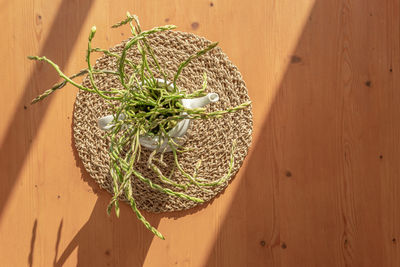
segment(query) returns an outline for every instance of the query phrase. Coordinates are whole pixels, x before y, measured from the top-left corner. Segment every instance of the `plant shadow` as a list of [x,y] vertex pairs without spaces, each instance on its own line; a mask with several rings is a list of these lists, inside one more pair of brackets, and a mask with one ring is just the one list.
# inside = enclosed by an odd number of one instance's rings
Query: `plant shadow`
[[[142,266],[153,238],[157,238],[137,219],[136,215],[126,203],[122,203],[120,207],[121,210],[119,219],[115,216],[114,212],[108,217],[106,210],[112,196],[105,190],[101,189],[97,183],[90,177],[80,159],[74,143],[73,132],[73,127],[71,124],[71,145],[73,152],[76,165],[80,170],[82,179],[91,187],[91,191],[97,195],[97,199],[90,216],[88,220],[81,228],[68,244],[61,254],[59,251],[59,245],[61,237],[62,221],[61,221],[58,232],[55,253],[54,266],[63,266],[74,250],[77,249],[77,266]],[[153,227],[157,227],[162,216],[161,214],[150,214],[144,211],[143,214]]]
[[[142,266],[153,238],[157,238],[149,231],[145,227],[137,218],[135,214],[127,203],[123,202],[120,206],[121,210],[119,219],[113,213],[108,217],[106,210],[111,198],[110,193],[103,189],[92,179],[82,163],[75,145],[73,122],[71,123],[71,145],[76,165],[80,170],[82,180],[88,184],[91,188],[90,192],[97,194],[97,199],[90,216],[88,220],[81,228],[68,244],[61,254],[59,251],[59,246],[63,224],[63,220],[60,221],[55,248],[54,266],[63,266],[66,262],[74,250],[78,249],[77,266]],[[216,197],[205,203],[190,209],[180,211],[153,213],[141,211],[150,224],[157,228],[161,218],[177,219],[184,216],[196,213],[206,208],[222,195],[226,189],[225,187]]]
[[38,223],[37,219],[35,219],[32,230],[32,233],[30,247],[30,252],[28,256],[28,263],[30,267],[34,266],[33,265],[33,259],[35,244],[37,232],[37,227]]

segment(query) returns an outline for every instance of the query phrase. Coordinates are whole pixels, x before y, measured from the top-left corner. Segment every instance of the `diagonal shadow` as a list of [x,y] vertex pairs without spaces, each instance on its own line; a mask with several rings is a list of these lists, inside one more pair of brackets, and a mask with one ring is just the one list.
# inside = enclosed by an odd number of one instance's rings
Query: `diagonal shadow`
[[[316,1],[293,53],[288,55],[290,60],[271,107],[266,117],[255,120],[258,138],[253,145],[237,191],[222,223],[204,266],[384,266],[391,246],[396,241],[376,218],[387,216],[377,202],[382,201],[379,187],[383,186],[379,171],[379,164],[385,158],[380,154],[385,143],[394,159],[398,156],[392,143],[381,141],[392,137],[393,129],[397,129],[399,112],[397,100],[396,87],[388,82],[393,80],[396,70],[391,66],[394,55],[398,55],[398,45],[394,54],[387,54],[386,47],[393,49],[386,36],[398,36],[398,28],[393,26],[386,12],[391,9],[391,3],[348,1]],[[373,23],[377,21],[388,21],[389,26]],[[389,217],[395,222],[395,207]],[[375,49],[378,42],[383,42],[382,49]],[[384,120],[387,115],[394,119],[389,122]],[[375,25],[373,30],[363,25]],[[259,108],[255,117],[263,113]]]
[[[293,55],[287,55],[291,59],[274,97],[273,103],[267,113],[263,110],[256,110],[254,117],[259,119],[254,121],[254,128],[258,130],[247,160],[248,164],[242,173],[239,183],[240,189],[235,194],[223,221],[219,227],[219,231],[204,266],[306,266],[304,265],[286,265],[281,262],[281,254],[288,246],[292,246],[282,235],[281,217],[282,179],[286,179],[288,182],[302,178],[296,167],[305,162],[295,154],[299,149],[296,142],[303,138],[309,139],[317,134],[313,133],[319,126],[311,122],[306,122],[301,118],[305,109],[315,112],[317,107],[309,106],[310,103],[304,102],[314,91],[316,86],[309,86],[313,81],[305,82],[305,76],[301,74],[303,65],[315,61],[317,54],[307,54],[308,58],[303,58],[303,54],[310,44],[308,38],[311,33],[309,20],[303,29]],[[281,140],[287,140],[288,134],[298,135],[295,141],[288,144]],[[317,16],[319,4],[315,4],[310,14],[310,18]],[[312,153],[308,147],[302,147],[304,153]],[[296,157],[297,163],[287,159]],[[310,133],[309,138],[303,134]],[[320,79],[320,76],[316,75],[316,79]],[[320,117],[322,110],[318,110]]]
[[[2,184],[0,191],[0,218],[10,193],[18,179],[26,158],[29,153],[32,143],[41,125],[44,116],[51,100],[51,97],[39,105],[34,106],[29,106],[31,99],[57,80],[58,76],[50,67],[43,64],[37,64],[28,79],[23,89],[23,93],[18,101],[17,110],[13,111],[14,116],[9,124],[8,129],[0,146],[0,165]],[[61,69],[65,67],[82,26],[94,1],[92,0],[73,1],[63,0],[59,7],[49,33],[39,54],[44,55],[58,63]],[[37,13],[36,20],[42,20],[42,16]],[[28,61],[24,64],[34,64]]]

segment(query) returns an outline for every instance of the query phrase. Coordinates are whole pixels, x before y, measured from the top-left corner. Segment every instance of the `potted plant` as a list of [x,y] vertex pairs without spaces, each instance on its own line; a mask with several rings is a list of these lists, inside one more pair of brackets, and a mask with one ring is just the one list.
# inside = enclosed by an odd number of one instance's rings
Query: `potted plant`
[[[101,129],[106,131],[109,139],[110,173],[113,180],[113,196],[107,209],[109,215],[113,206],[118,217],[120,212],[119,203],[122,196],[127,200],[140,221],[151,231],[160,238],[164,239],[163,235],[146,220],[138,209],[132,191],[132,183],[137,179],[145,183],[150,187],[163,193],[196,202],[203,202],[203,200],[185,193],[189,187],[194,186],[201,188],[208,188],[217,186],[225,182],[230,176],[234,163],[235,141],[232,142],[231,156],[227,173],[217,181],[209,182],[185,171],[181,166],[178,155],[187,148],[180,143],[180,137],[184,136],[191,120],[215,118],[246,108],[250,105],[250,101],[241,104],[227,109],[213,112],[207,112],[204,106],[219,100],[219,96],[214,93],[207,93],[207,77],[204,72],[202,87],[198,90],[190,93],[176,84],[183,69],[193,60],[201,56],[216,47],[218,43],[213,43],[189,57],[179,65],[176,74],[172,77],[168,77],[147,40],[147,36],[155,33],[175,29],[175,25],[168,25],[154,28],[150,30],[142,31],[137,16],[128,13],[126,19],[112,26],[114,29],[123,25],[129,25],[132,36],[126,43],[121,53],[114,53],[109,50],[92,47],[92,41],[96,32],[96,26],[92,27],[88,40],[88,47],[86,56],[87,68],[71,76],[64,74],[56,64],[45,57],[31,56],[27,58],[34,60],[47,62],[55,69],[63,81],[57,84],[34,99],[31,103],[37,103],[64,86],[69,83],[81,90],[92,93],[106,100],[109,106],[110,114],[98,119],[98,125]],[[172,177],[167,177],[155,163],[164,164],[163,159],[164,153],[173,153],[174,167],[187,179],[187,183],[176,183]],[[95,69],[90,62],[92,52],[99,52],[117,59],[117,69]],[[136,168],[136,164],[140,158],[142,148],[152,150],[146,165],[160,178],[161,184],[157,184],[145,176]],[[120,86],[116,88],[100,88],[95,81],[94,76],[99,74],[113,75],[119,78]],[[127,54],[130,49],[137,49],[141,56],[141,61],[137,64],[127,58]],[[74,81],[74,78],[87,74],[91,86],[85,86]],[[177,190],[164,187],[162,183],[173,187]],[[200,161],[196,167],[200,168]]]

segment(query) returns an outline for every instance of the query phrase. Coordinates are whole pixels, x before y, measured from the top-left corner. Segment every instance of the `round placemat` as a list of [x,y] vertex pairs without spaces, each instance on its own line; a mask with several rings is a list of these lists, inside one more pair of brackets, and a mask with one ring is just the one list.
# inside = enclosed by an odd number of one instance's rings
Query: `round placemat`
[[[197,173],[197,177],[212,181],[216,181],[225,175],[229,168],[229,163],[233,141],[237,142],[234,158],[235,162],[230,176],[225,183],[207,190],[193,186],[189,187],[185,193],[202,199],[206,202],[212,199],[227,186],[230,179],[235,176],[248,152],[252,136],[252,118],[251,105],[247,108],[218,119],[198,120],[192,120],[188,131],[184,138],[185,146],[191,150],[178,154],[180,163],[187,173],[194,173],[196,163],[201,160],[201,166]],[[112,179],[109,173],[109,141],[105,133],[97,127],[97,119],[110,113],[108,105],[104,99],[94,94],[83,91],[79,91],[75,101],[73,130],[76,148],[85,168],[93,179],[103,188],[112,193]],[[220,100],[207,106],[207,111],[214,111],[236,106],[249,100],[248,91],[237,67],[232,64],[219,47],[193,61],[185,67],[177,83],[179,88],[190,92],[201,88],[203,73],[206,72],[208,80],[207,92],[214,92],[219,94]],[[193,34],[176,31],[167,31],[150,35],[147,40],[154,50],[156,56],[167,73],[168,77],[173,77],[180,63],[196,52],[204,48],[212,42]],[[182,198],[170,196],[153,189],[137,179],[132,179],[133,192],[138,208],[152,212],[176,211],[191,208],[199,204]],[[176,191],[180,189],[161,182],[155,173],[147,167],[146,161],[151,151],[143,148],[140,162],[136,163],[136,167],[144,176],[161,185]],[[120,83],[117,76],[103,74],[94,75],[95,83],[103,90],[110,88],[120,88]],[[172,153],[165,153],[164,160],[169,167],[160,167],[165,174],[172,174],[171,179],[179,183],[184,183],[188,180],[175,170]],[[109,56],[103,56],[96,61],[95,68],[100,69],[116,70],[117,58]],[[137,63],[141,60],[136,49],[130,49],[127,58]],[[110,50],[115,53],[120,54],[126,42],[125,41]],[[83,83],[87,86],[91,87],[87,76]]]

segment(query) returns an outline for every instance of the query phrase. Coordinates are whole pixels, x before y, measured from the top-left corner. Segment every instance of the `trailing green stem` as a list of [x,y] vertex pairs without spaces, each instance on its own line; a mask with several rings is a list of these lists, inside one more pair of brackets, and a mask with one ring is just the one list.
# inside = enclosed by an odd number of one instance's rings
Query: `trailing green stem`
[[[206,179],[197,177],[201,171],[201,160],[196,164],[192,175],[180,164],[178,154],[191,150],[167,134],[181,121],[187,119],[202,119],[217,118],[229,113],[235,112],[248,107],[252,103],[248,102],[222,110],[207,112],[205,108],[188,109],[182,103],[182,99],[191,99],[207,95],[207,75],[204,71],[201,88],[189,93],[176,85],[178,79],[184,68],[193,60],[200,57],[216,47],[218,43],[213,43],[189,57],[179,65],[172,81],[168,81],[168,76],[156,56],[147,38],[151,34],[174,29],[175,25],[168,25],[154,28],[150,30],[142,31],[137,16],[128,12],[125,19],[113,25],[113,29],[128,24],[133,36],[127,41],[120,54],[102,48],[92,48],[92,41],[96,32],[96,27],[92,27],[89,36],[86,56],[87,68],[71,76],[65,75],[55,63],[45,57],[30,56],[29,59],[46,62],[52,66],[63,80],[44,92],[33,100],[32,103],[39,102],[57,90],[63,88],[68,82],[82,91],[93,93],[106,100],[110,111],[114,118],[110,123],[111,127],[105,136],[109,142],[109,164],[113,195],[107,208],[109,214],[114,206],[116,217],[120,216],[120,200],[127,200],[140,221],[144,224],[146,228],[162,239],[165,237],[147,221],[138,209],[133,193],[133,186],[138,182],[144,183],[153,189],[171,196],[198,203],[205,202],[201,198],[185,193],[190,187],[195,186],[205,191],[212,192],[209,188],[221,185],[230,178],[234,165],[234,157],[236,142],[233,143],[227,172],[219,179],[211,182]],[[142,174],[137,167],[142,155],[141,142],[144,137],[157,138],[157,148],[152,152],[147,160],[147,167],[160,181],[160,185]],[[96,69],[91,63],[91,52],[100,52],[109,57],[116,58],[116,70],[104,69]],[[99,88],[102,84],[96,81],[97,75],[112,75],[107,77],[117,76],[120,83],[111,88]],[[128,58],[128,52],[135,47],[140,55],[140,61],[138,65]],[[173,166],[166,172],[161,171],[169,167],[163,159],[165,153],[172,153],[173,159]],[[90,83],[88,87],[73,80],[83,75],[87,75]],[[185,177],[185,182],[179,183],[174,178],[176,168],[176,173]],[[159,82],[160,75],[165,81]],[[166,152],[168,148],[173,152]]]

